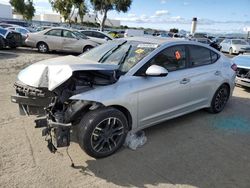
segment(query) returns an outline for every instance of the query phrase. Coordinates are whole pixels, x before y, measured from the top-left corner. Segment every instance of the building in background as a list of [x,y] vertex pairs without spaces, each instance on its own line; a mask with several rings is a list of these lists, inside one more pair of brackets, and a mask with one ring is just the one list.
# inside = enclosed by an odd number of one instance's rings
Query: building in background
[[0,4],[0,18],[8,18],[8,19],[12,18],[12,7],[10,5]]

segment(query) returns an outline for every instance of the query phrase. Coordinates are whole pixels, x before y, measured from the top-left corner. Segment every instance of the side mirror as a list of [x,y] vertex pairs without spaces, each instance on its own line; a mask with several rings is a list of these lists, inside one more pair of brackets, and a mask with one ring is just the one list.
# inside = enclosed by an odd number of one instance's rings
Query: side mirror
[[167,76],[168,72],[165,68],[157,65],[151,65],[146,71],[146,75],[149,76],[162,77]]
[[110,40],[108,37],[103,38],[107,41]]

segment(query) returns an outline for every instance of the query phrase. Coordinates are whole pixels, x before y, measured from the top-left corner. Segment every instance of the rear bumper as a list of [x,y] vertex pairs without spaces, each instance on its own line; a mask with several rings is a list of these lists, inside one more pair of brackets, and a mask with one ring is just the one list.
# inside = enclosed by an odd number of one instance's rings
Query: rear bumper
[[25,41],[25,45],[31,47],[35,48],[36,46],[36,45],[35,41],[29,40],[29,39],[28,37]]

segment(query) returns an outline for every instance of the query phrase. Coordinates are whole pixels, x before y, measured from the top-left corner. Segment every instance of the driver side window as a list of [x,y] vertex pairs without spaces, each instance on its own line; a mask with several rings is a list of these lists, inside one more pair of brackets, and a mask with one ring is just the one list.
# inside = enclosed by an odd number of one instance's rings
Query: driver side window
[[167,48],[159,53],[153,58],[149,61],[149,66],[152,65],[156,65],[161,66],[168,70],[169,71],[173,71],[185,68],[186,67],[186,63],[187,57],[185,47],[184,45],[176,45],[178,46],[174,46]]
[[74,34],[70,31],[66,30],[63,30],[63,37],[70,38],[75,38]]

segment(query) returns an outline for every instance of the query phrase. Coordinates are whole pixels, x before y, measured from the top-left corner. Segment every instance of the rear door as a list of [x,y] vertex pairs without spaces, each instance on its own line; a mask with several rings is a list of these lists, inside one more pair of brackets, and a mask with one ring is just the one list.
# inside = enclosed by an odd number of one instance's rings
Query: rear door
[[200,108],[205,105],[206,105],[211,102],[211,97],[213,96],[215,91],[219,86],[219,84],[223,81],[221,69],[222,69],[222,65],[218,60],[220,57],[220,55],[213,51],[208,48],[197,45],[187,45],[189,54],[188,64],[189,70],[190,85],[191,99],[192,103],[191,101],[192,108]]
[[50,50],[62,50],[62,30],[60,29],[52,29],[50,30],[44,34],[43,38],[41,39],[48,44]]

